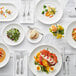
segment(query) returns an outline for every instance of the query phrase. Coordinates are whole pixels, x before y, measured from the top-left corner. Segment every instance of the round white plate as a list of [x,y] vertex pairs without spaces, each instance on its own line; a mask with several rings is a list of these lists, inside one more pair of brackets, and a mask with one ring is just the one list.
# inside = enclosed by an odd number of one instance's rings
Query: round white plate
[[[54,76],[60,71],[62,64],[62,59],[61,55],[57,49],[50,45],[43,45],[36,47],[32,52],[29,57],[29,67],[33,73],[37,76]],[[47,49],[48,47],[49,51],[55,53],[58,59],[58,62],[55,66],[55,70],[53,72],[49,72],[49,74],[48,74],[44,72],[40,72],[42,71],[38,72],[36,69],[36,65],[34,63],[35,59],[34,61],[34,55],[35,57],[37,53],[44,49]]]
[[[24,31],[22,26],[18,24],[10,24],[6,26],[5,26],[2,31],[2,35],[3,39],[5,42],[6,43],[9,45],[14,45],[12,46],[20,44],[23,40],[25,36]],[[13,41],[7,37],[7,31],[11,29],[12,28],[17,28],[18,29],[20,33],[20,37],[19,38],[16,42],[14,41]]]
[[69,45],[73,47],[74,48],[76,48],[76,40],[75,42],[72,38],[72,34],[73,28],[76,28],[76,21],[75,21],[70,24],[69,25],[67,28],[66,33],[66,39]]
[[6,47],[3,43],[0,43],[0,48],[3,48],[6,54],[6,56],[3,62],[0,63],[0,68],[4,67],[9,61],[10,57],[10,53],[8,47],[7,49],[7,45]]
[[2,15],[0,15],[0,21],[4,22],[5,21],[11,21],[15,19],[18,15],[18,11],[15,5],[11,3],[0,3],[0,7],[4,7],[4,9],[8,9],[11,10],[12,14],[11,12],[11,15],[8,15],[8,13],[6,18]]
[[[63,9],[61,7],[59,2],[57,1],[59,0],[39,0],[41,1],[37,4],[36,11],[35,9],[36,15],[38,20],[45,24],[52,24],[58,22],[61,18],[63,14]],[[52,6],[56,8],[56,14],[51,18],[47,17],[44,15],[42,15],[42,11],[44,10],[43,7],[43,5],[48,5]]]
[[[27,32],[27,37],[28,41],[32,43],[36,43],[40,42],[43,36],[44,35],[39,34],[39,37],[38,38],[33,40],[34,39],[30,39],[29,35],[30,37],[30,32],[29,34],[30,30],[29,28]],[[31,27],[37,30],[38,31],[40,31],[40,29],[35,27]]]

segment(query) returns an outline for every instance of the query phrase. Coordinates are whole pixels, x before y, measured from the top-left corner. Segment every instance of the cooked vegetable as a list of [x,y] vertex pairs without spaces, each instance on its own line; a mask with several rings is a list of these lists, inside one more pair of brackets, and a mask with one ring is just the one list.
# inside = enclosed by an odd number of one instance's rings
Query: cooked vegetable
[[19,39],[20,35],[20,33],[18,29],[14,28],[13,28],[8,31],[7,32],[7,37],[11,39],[13,41],[17,41]]
[[43,8],[46,8],[48,6],[44,5]]
[[49,30],[53,35],[54,36],[58,37],[56,38],[58,39],[64,37],[64,28],[60,25],[58,25],[54,26],[56,25],[51,25],[51,28],[50,26]]
[[[50,53],[48,50],[48,47],[47,50],[44,49],[37,53],[35,57],[34,55],[35,62],[33,63],[36,65],[37,69],[37,71],[40,71],[48,73],[51,71],[54,71],[54,67],[52,67],[58,63],[57,57],[54,53]],[[40,67],[41,67],[41,68],[40,69]]]
[[1,7],[0,10],[0,14],[4,16],[6,19],[7,15],[8,13],[10,15],[11,14],[11,10],[7,9],[4,9],[4,7]]
[[76,28],[74,28],[72,32],[72,37],[76,42]]
[[45,9],[45,12],[49,11],[47,10],[49,9]]
[[51,18],[55,15],[56,11],[56,8],[44,5],[43,7],[44,11],[42,11],[42,14],[46,14],[44,15],[50,18]]
[[42,11],[42,14],[44,14],[44,11]]

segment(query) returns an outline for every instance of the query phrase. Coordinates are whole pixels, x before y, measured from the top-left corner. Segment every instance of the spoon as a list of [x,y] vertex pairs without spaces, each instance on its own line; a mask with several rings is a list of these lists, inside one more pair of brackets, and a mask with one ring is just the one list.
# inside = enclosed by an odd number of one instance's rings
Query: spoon
[[69,76],[69,65],[70,57],[68,56],[66,57],[67,67],[67,73]]
[[[31,28],[33,27],[28,26],[29,29],[32,30],[35,28]],[[40,33],[38,34],[44,35],[44,34],[38,31]]]

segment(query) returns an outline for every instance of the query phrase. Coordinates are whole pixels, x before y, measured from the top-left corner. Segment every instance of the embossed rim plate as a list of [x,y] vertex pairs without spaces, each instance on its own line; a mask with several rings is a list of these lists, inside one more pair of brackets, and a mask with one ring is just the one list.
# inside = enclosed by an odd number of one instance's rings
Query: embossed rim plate
[[[60,71],[62,64],[62,59],[61,55],[58,50],[59,49],[52,47],[54,46],[48,45],[41,45],[37,47],[36,47],[31,53],[29,57],[29,66],[31,70],[35,75],[40,76],[52,76],[50,75],[54,76]],[[51,74],[51,72],[48,74],[44,72],[38,72],[36,69],[36,67],[34,63],[34,56],[36,56],[36,55],[39,51],[43,49],[46,49],[49,48],[49,51],[55,53],[56,54],[58,58],[58,62],[55,66],[55,70],[56,68],[55,72],[52,72]]]

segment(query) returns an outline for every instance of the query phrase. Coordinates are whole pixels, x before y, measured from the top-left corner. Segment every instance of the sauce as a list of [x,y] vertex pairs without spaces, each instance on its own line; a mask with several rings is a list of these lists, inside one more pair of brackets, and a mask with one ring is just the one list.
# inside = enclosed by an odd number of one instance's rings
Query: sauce
[[0,63],[3,62],[4,58],[5,60],[6,55],[5,50],[4,52],[3,48],[0,48]]

